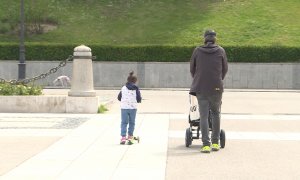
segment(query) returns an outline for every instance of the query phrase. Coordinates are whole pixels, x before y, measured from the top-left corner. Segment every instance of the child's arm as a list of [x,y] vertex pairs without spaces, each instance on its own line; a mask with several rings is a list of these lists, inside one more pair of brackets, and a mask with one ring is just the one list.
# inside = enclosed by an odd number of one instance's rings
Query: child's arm
[[141,103],[142,97],[141,96],[141,92],[140,94],[139,88],[137,88],[136,93],[136,99],[138,103]]
[[122,91],[120,91],[117,98],[120,102],[122,98]]

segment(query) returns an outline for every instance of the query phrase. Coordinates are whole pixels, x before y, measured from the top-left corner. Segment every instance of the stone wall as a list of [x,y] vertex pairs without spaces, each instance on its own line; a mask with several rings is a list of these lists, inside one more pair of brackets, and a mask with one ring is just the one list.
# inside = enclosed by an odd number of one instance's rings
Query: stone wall
[[84,113],[88,114],[92,113],[93,114],[97,113],[100,104],[99,97],[74,97],[58,95],[53,95],[51,96],[0,96],[0,112],[3,113]]
[[[191,83],[191,79],[189,71],[189,63],[187,62],[170,63],[150,62],[93,62],[94,82],[94,87],[118,88],[123,85],[126,81],[128,74],[131,70],[135,71],[138,77],[138,85],[143,88],[189,88]],[[229,70],[225,80],[225,88],[239,89],[243,88],[250,89],[300,89],[300,63],[229,63]],[[57,61],[26,61],[26,77],[33,77],[45,73],[50,69],[57,66],[60,63]],[[0,77],[6,79],[16,79],[18,76],[18,61],[0,61]],[[60,69],[56,73],[49,76],[46,79],[37,81],[36,84],[47,86],[53,86],[52,82],[57,77],[61,75],[68,75],[72,80],[72,62],[69,62],[66,66]]]

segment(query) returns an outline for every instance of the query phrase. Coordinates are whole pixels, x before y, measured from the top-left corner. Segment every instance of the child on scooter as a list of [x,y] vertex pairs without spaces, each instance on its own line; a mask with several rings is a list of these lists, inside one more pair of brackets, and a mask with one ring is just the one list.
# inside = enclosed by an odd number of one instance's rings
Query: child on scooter
[[[139,89],[137,85],[136,86],[137,79],[136,75],[135,77],[133,70],[129,75],[127,79],[127,83],[122,87],[120,92],[118,95],[118,99],[121,103],[121,139],[120,144],[124,145],[126,142],[126,135],[128,135],[127,138],[128,141],[127,144],[130,145],[134,143],[135,138],[133,134],[135,127],[135,121],[137,109],[137,103],[141,103],[141,94]],[[127,126],[128,128],[128,133],[127,130]]]

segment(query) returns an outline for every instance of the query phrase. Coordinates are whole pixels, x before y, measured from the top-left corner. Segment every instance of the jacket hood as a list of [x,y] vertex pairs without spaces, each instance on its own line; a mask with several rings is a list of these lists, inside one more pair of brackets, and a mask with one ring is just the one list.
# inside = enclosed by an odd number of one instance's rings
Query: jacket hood
[[126,87],[130,90],[137,90],[138,88],[135,84],[131,83],[126,83]]
[[200,47],[199,48],[200,51],[211,54],[212,53],[214,53],[220,49],[220,47],[219,46],[215,44],[209,44],[211,43],[204,45]]

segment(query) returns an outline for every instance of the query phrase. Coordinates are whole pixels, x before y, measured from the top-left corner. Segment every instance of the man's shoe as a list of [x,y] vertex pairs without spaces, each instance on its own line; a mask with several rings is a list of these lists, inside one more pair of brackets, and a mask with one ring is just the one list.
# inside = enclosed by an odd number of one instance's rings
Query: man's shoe
[[219,144],[212,144],[212,148],[211,146],[212,150],[213,151],[219,151],[220,149],[220,148]]
[[210,153],[211,149],[210,146],[204,146],[201,148],[201,152],[204,153]]

